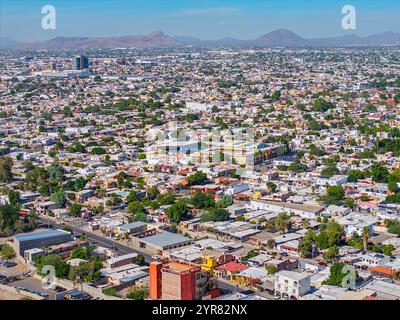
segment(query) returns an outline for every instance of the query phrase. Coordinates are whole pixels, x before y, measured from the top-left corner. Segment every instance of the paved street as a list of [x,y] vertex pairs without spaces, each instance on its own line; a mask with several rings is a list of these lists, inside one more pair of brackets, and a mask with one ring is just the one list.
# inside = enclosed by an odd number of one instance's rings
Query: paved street
[[72,228],[74,236],[79,237],[81,233],[86,234],[88,240],[94,242],[99,245],[108,248],[113,249],[122,254],[135,253],[140,254],[144,256],[146,262],[154,261],[151,256],[143,252],[136,249],[120,243],[108,237],[105,237],[92,232],[87,231],[82,229],[82,222],[78,221],[71,223],[57,224],[53,221],[45,218],[40,218],[39,221],[43,226],[48,226],[52,228],[61,228],[66,225],[70,226]]

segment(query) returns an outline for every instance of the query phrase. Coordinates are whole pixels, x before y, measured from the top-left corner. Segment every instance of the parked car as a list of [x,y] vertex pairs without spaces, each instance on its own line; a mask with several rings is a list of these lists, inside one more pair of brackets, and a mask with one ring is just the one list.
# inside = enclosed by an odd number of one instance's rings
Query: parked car
[[17,264],[18,263],[8,261],[4,261],[3,263],[3,267],[4,266],[7,268],[15,267]]
[[7,283],[8,279],[9,278],[5,276],[0,274],[0,284],[4,284]]

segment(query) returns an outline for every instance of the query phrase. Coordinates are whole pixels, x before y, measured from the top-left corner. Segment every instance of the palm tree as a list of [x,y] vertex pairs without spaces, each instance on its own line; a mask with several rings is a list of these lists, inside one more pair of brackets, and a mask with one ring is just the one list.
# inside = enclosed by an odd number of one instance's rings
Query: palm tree
[[283,233],[291,227],[291,225],[290,216],[286,213],[279,213],[277,217],[275,218],[274,223],[275,228]]
[[36,213],[37,212],[32,212],[27,216],[27,220],[29,229],[34,229],[36,226],[38,217]]
[[306,220],[302,222],[302,226],[305,228],[309,228],[311,225],[309,220],[307,218]]
[[366,227],[364,227],[362,233],[361,237],[362,237],[363,242],[363,246],[364,252],[368,250],[367,249],[368,240],[371,234],[370,230]]
[[273,249],[275,245],[275,241],[274,239],[270,239],[267,241],[267,245],[269,249]]

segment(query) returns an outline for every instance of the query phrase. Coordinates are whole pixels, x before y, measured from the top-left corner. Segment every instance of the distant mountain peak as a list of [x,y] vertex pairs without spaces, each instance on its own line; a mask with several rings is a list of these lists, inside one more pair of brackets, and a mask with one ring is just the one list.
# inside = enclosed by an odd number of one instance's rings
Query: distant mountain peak
[[116,37],[68,37],[58,36],[42,43],[25,43],[18,47],[21,49],[78,49],[101,48],[133,47],[143,48],[156,47],[165,47],[179,45],[180,43],[160,30],[145,35],[139,36],[130,36],[132,35]]
[[217,40],[203,40],[188,36],[182,37],[172,37],[159,30],[144,35],[134,36],[130,35],[115,37],[72,37],[58,36],[46,41],[31,43],[21,43],[8,38],[0,37],[0,49],[19,49],[24,50],[47,49],[75,49],[135,47],[139,48],[166,47],[187,45],[202,46],[245,46],[268,47],[316,46],[379,45],[400,45],[400,34],[389,31],[379,34],[362,37],[354,34],[332,37],[306,39],[289,30],[284,28],[280,28],[263,35],[254,40],[239,40],[233,37],[227,37]]
[[256,39],[255,42],[256,45],[267,46],[283,46],[302,45],[306,44],[308,40],[306,40],[295,33],[286,29],[282,28],[270,32]]
[[279,29],[274,30],[269,33],[272,33],[287,34],[296,35],[298,35],[293,32],[293,31],[283,28],[279,28]]
[[163,31],[157,30],[159,31],[155,31],[147,34],[146,36],[156,37],[163,36],[167,36]]

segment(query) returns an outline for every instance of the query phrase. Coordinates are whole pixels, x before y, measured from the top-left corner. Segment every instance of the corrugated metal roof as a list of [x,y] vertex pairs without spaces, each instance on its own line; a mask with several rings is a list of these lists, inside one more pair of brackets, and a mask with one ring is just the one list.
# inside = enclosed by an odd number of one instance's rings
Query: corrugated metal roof
[[29,241],[33,240],[46,238],[64,235],[70,234],[71,233],[63,230],[56,229],[58,230],[52,230],[41,232],[26,234],[15,235],[15,239],[21,242],[22,241]]
[[190,241],[192,239],[186,237],[169,232],[164,232],[153,236],[145,237],[147,238],[142,238],[141,241],[152,244],[156,246],[163,247],[172,245],[176,245],[187,241]]

